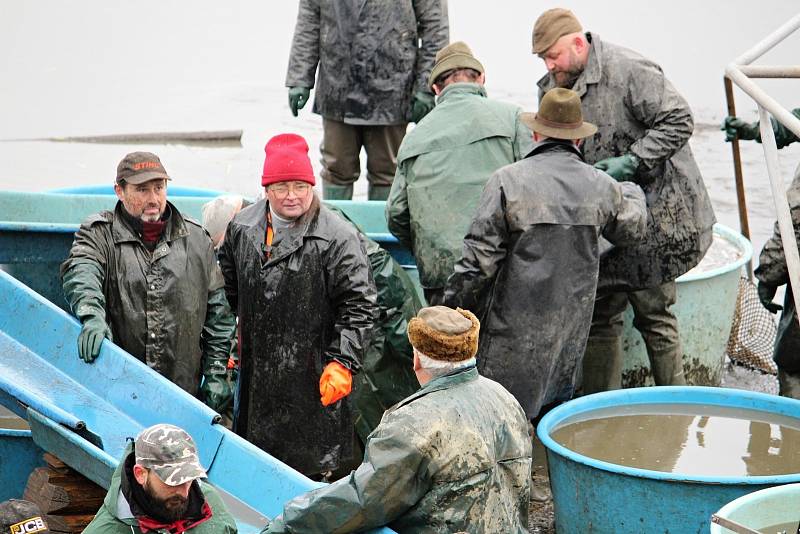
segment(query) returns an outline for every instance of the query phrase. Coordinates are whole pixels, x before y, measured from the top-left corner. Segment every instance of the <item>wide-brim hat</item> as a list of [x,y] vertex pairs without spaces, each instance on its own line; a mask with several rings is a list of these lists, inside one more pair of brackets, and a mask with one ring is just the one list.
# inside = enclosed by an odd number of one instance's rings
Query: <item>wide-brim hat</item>
[[468,45],[461,41],[449,44],[436,53],[436,61],[431,71],[428,82],[428,86],[432,88],[437,78],[446,72],[457,69],[469,68],[483,74],[485,70],[481,62],[476,59]]
[[570,140],[580,139],[592,136],[597,132],[597,128],[594,124],[583,121],[580,98],[576,92],[563,88],[554,88],[547,92],[541,100],[538,112],[534,113],[521,113],[521,120],[533,131],[550,138]]
[[416,317],[412,318],[408,324],[408,337],[411,344],[418,351],[435,360],[454,362],[464,361],[474,357],[477,352],[480,323],[476,316],[469,311],[458,308],[454,309],[443,306],[434,306],[421,309]]

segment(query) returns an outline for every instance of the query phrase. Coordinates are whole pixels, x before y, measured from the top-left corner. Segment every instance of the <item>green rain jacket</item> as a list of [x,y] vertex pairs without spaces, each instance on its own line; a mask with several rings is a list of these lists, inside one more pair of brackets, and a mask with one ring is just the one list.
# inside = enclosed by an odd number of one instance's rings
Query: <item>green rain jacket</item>
[[356,412],[355,426],[361,440],[365,442],[368,436],[377,426],[386,410],[419,389],[419,384],[413,371],[413,350],[407,337],[407,324],[416,314],[422,306],[412,282],[408,275],[389,253],[369,237],[337,207],[327,206],[333,211],[356,227],[368,257],[377,292],[378,315],[372,332],[372,337],[363,357],[361,372],[353,377],[354,386],[350,398]]
[[532,133],[520,120],[521,109],[513,105],[488,99],[484,88],[474,83],[455,83],[447,86],[438,97],[436,107],[405,137],[399,150],[397,172],[385,207],[389,231],[414,252],[422,286],[428,289],[442,289],[461,254],[462,245],[485,184],[497,169],[522,159],[532,148]]
[[[133,451],[132,442],[127,448],[113,475],[108,492],[101,507],[92,521],[83,532],[83,534],[141,534],[136,518],[130,513],[130,507],[121,491],[121,482],[125,460]],[[238,530],[234,519],[230,514],[218,493],[213,487],[202,481],[198,481],[200,488],[212,512],[212,517],[186,532],[190,534],[236,534]],[[153,534],[170,534],[165,531],[159,530]]]
[[131,354],[192,395],[198,395],[201,373],[225,371],[235,327],[235,319],[225,297],[222,277],[211,240],[199,223],[182,216],[175,206],[168,202],[171,214],[160,240],[152,254],[123,218],[121,212],[124,208],[119,201],[114,211],[104,211],[86,218],[76,234],[69,257],[60,267],[64,292],[73,312],[82,321],[91,316],[101,317],[110,325],[114,342]]
[[512,396],[500,385],[479,375],[475,367],[469,367],[434,380],[387,412],[367,442],[364,463],[346,478],[298,497],[286,504],[282,515],[276,518],[264,532],[271,533],[337,533],[356,532],[386,525],[401,533],[453,533],[461,531],[495,533],[527,533],[531,460],[531,441],[524,412]]

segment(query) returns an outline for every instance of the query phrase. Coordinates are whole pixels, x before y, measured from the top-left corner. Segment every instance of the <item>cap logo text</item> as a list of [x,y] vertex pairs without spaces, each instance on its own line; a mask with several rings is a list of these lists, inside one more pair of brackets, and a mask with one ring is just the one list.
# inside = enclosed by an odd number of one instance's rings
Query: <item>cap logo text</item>
[[10,534],[26,534],[46,531],[46,527],[41,517],[34,517],[18,523],[11,525],[10,530]]
[[133,170],[139,170],[153,168],[160,168],[160,165],[156,162],[148,161],[143,162],[139,162],[132,165]]

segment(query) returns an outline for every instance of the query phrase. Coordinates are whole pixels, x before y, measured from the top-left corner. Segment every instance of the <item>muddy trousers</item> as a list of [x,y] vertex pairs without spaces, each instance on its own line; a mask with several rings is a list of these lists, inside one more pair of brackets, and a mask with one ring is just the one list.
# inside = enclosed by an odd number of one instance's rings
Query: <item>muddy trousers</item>
[[332,193],[324,198],[351,198],[353,185],[360,175],[361,171],[360,154],[363,146],[367,156],[367,177],[369,184],[369,198],[375,200],[386,200],[395,174],[397,162],[397,152],[406,132],[407,124],[389,125],[355,125],[329,119],[323,117],[323,139],[321,145],[323,190]]
[[673,281],[657,287],[633,292],[603,294],[596,298],[591,328],[583,362],[583,394],[621,388],[623,357],[622,347],[623,315],[629,302],[634,312],[633,323],[644,339],[651,369],[656,385],[685,385],[682,348],[678,332],[677,319],[670,309],[676,300],[676,285]]

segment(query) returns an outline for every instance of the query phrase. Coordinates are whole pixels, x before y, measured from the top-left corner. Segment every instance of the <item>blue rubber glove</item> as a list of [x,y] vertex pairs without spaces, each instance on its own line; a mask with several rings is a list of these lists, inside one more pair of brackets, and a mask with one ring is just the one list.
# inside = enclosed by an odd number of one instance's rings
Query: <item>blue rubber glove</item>
[[289,100],[289,105],[293,116],[298,117],[298,110],[303,108],[309,99],[310,95],[310,89],[305,87],[291,87],[288,92]]
[[605,172],[619,182],[628,181],[635,176],[636,171],[639,167],[640,161],[638,157],[632,154],[626,154],[618,157],[609,158],[596,162],[594,167]]
[[96,316],[90,316],[83,322],[82,329],[78,337],[78,352],[81,359],[87,363],[91,363],[98,357],[104,338],[112,339],[111,331],[104,319]]

